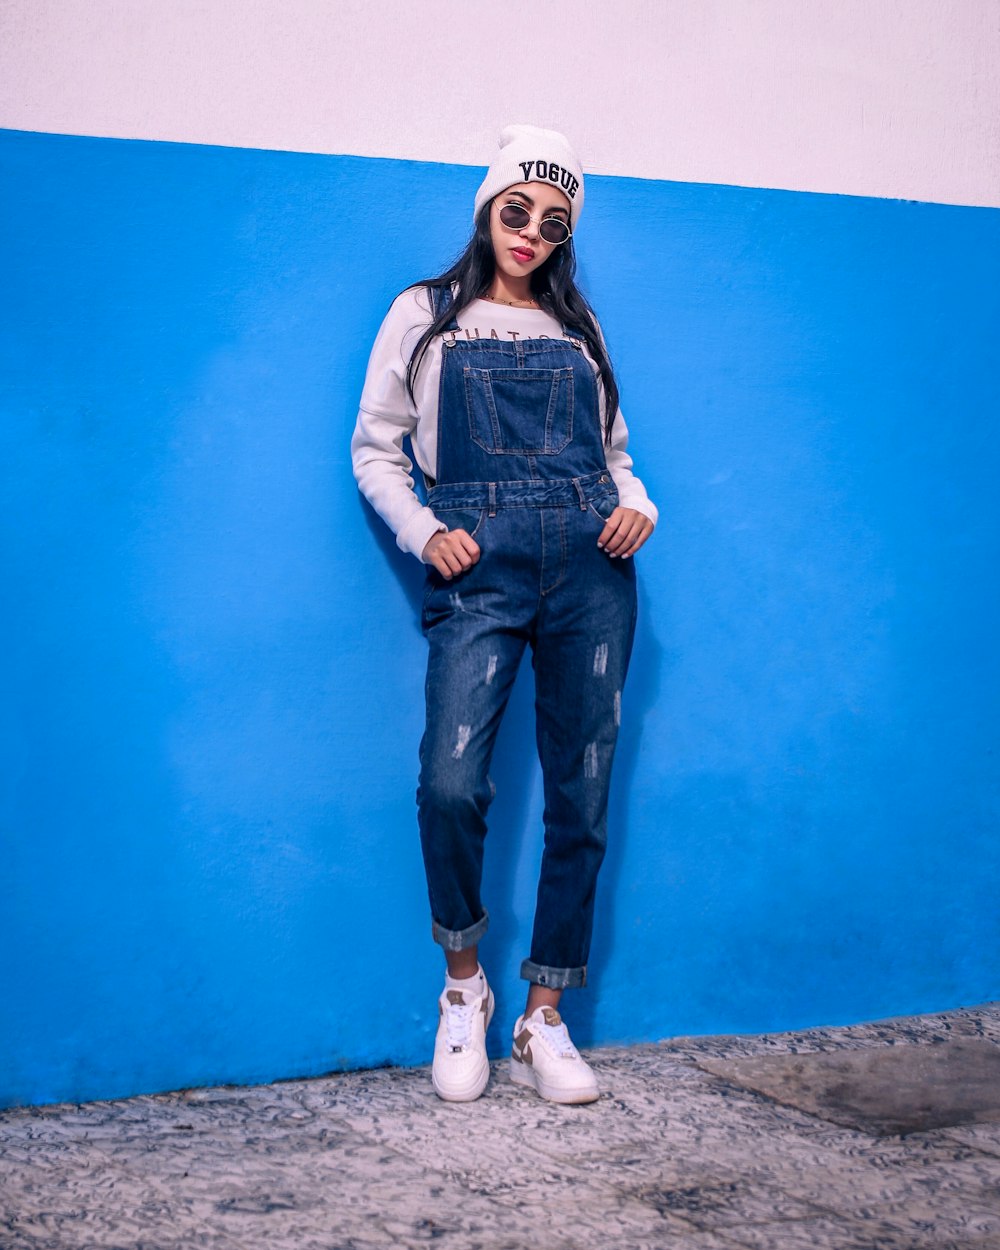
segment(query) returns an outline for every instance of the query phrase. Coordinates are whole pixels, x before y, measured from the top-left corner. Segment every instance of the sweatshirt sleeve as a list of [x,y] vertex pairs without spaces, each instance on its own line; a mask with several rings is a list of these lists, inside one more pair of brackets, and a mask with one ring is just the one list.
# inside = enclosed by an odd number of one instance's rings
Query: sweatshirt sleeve
[[[643,484],[633,472],[633,461],[627,450],[628,432],[624,418],[619,407],[614,417],[610,444],[605,447],[606,464],[618,491],[620,505],[638,511],[652,521],[655,527],[658,521],[658,509],[650,500]],[[606,429],[607,414],[603,387],[599,387],[602,427]],[[595,325],[602,342],[606,346],[602,329],[595,318]]]
[[650,500],[643,484],[632,471],[633,460],[627,451],[628,431],[620,408],[613,423],[611,444],[605,448],[607,466],[618,491],[620,505],[640,512],[655,524],[658,520],[658,509]]
[[354,475],[361,491],[395,535],[398,547],[421,558],[424,547],[433,534],[447,528],[421,503],[414,490],[413,463],[403,450],[403,441],[415,429],[419,415],[406,387],[406,366],[421,332],[430,322],[429,306],[420,297],[420,288],[411,288],[395,298],[378,332],[370,356],[351,448]]

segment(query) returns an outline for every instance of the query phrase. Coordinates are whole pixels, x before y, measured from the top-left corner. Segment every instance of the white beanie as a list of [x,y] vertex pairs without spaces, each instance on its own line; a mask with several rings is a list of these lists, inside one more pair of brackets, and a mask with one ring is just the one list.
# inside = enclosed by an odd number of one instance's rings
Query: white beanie
[[475,198],[474,218],[478,217],[481,207],[510,186],[520,183],[540,182],[556,187],[567,197],[570,205],[570,225],[574,230],[582,208],[584,193],[582,164],[564,135],[555,131],[524,124],[506,126],[499,135],[500,152],[491,164]]

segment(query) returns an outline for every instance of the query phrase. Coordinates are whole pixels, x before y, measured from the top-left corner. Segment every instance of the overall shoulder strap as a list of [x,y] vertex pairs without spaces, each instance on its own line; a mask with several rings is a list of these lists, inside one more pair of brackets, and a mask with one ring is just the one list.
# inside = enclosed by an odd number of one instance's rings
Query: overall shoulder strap
[[[434,318],[438,317],[447,305],[452,301],[454,292],[451,287],[429,286],[427,288]],[[447,329],[452,330],[457,329],[457,321],[453,318]]]
[[584,343],[586,342],[586,334],[581,324],[567,321],[563,323],[563,331],[569,339],[579,340]]

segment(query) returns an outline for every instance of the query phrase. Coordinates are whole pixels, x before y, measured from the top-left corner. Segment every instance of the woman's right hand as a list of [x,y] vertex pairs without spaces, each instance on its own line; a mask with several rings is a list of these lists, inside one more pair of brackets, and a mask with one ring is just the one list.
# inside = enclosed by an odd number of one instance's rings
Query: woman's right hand
[[449,531],[441,531],[432,536],[423,549],[422,556],[423,561],[430,564],[447,580],[467,570],[479,560],[480,548],[473,538],[462,528]]

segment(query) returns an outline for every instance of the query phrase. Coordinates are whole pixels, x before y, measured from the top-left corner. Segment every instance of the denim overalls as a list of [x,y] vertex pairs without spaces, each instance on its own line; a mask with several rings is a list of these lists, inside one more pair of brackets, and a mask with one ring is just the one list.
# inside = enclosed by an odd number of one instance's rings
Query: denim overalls
[[[419,825],[436,941],[454,951],[477,944],[489,924],[480,893],[487,809],[494,793],[488,770],[497,733],[526,643],[532,647],[536,689],[536,736],[544,783],[544,844],[530,956],[521,966],[522,978],[557,989],[584,985],[591,937],[596,881],[605,850],[608,790],[637,608],[633,560],[612,559],[597,547],[597,538],[619,498],[605,463],[596,378],[578,337],[568,339],[465,339],[454,319],[443,337],[439,406],[437,474],[427,502],[448,529],[464,528],[482,548],[478,564],[447,582],[429,565],[422,626],[430,647],[426,684],[426,730],[420,747]],[[430,288],[436,309],[448,293]]]

